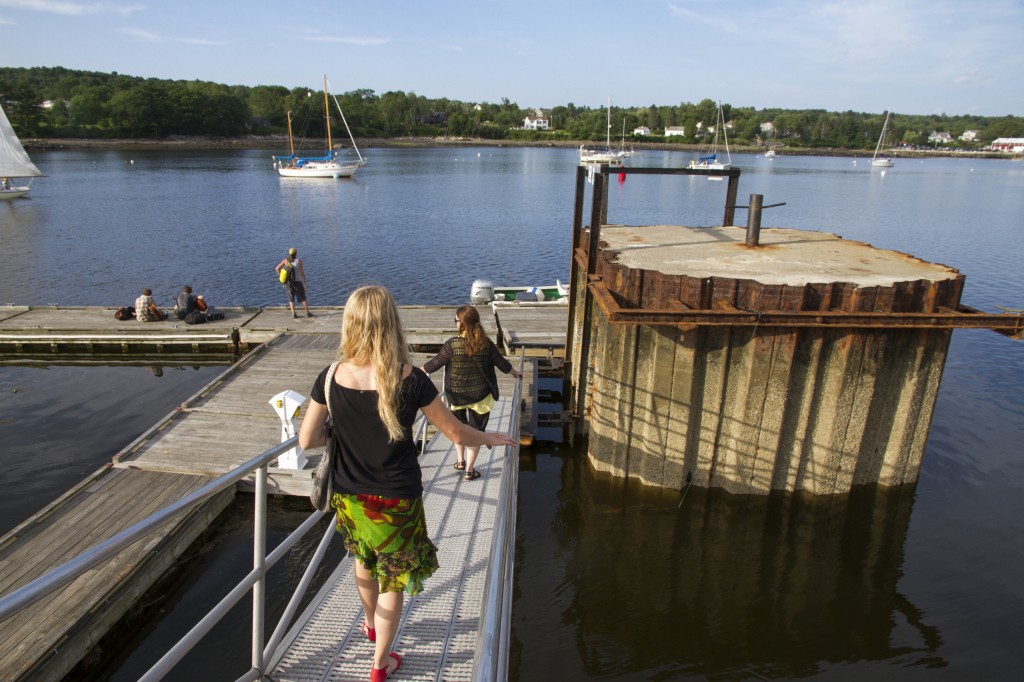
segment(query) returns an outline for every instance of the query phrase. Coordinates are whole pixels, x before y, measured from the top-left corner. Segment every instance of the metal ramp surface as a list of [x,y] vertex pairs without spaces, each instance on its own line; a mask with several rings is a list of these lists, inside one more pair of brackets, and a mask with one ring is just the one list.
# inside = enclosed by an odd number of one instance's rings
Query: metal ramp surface
[[[517,466],[506,448],[481,449],[475,468],[481,472],[481,478],[468,482],[453,467],[456,457],[451,441],[438,432],[430,442],[420,460],[423,473],[425,511],[430,537],[438,548],[439,570],[424,583],[424,591],[415,597],[406,597],[400,627],[393,650],[405,657],[403,667],[389,679],[402,680],[471,680],[473,662],[501,478],[505,466]],[[270,666],[268,678],[277,682],[367,680],[373,657],[373,646],[362,633],[363,611],[352,578],[352,558],[347,556],[285,637]],[[503,397],[493,406],[488,431],[509,431],[512,414],[511,399]]]

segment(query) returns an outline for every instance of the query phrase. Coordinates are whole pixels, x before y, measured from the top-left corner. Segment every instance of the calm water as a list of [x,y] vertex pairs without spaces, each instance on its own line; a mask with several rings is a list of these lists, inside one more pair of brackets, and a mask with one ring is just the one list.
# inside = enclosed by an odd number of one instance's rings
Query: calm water
[[[1024,655],[1017,640],[1024,617],[1024,522],[1022,438],[1024,431],[1024,346],[989,331],[955,332],[918,485],[884,493],[866,489],[844,498],[735,498],[693,489],[685,496],[625,485],[591,471],[580,451],[543,443],[522,457],[512,679],[724,679],[783,678],[1018,679]],[[48,177],[36,181],[32,200],[0,205],[0,236],[10,257],[0,271],[0,303],[120,305],[148,285],[165,299],[187,282],[219,304],[283,304],[272,268],[290,246],[298,246],[310,279],[312,304],[341,304],[352,287],[369,281],[388,285],[402,304],[463,302],[477,276],[505,284],[533,284],[568,278],[574,150],[482,148],[478,149],[369,149],[370,163],[355,181],[312,183],[278,179],[270,170],[267,152],[57,152],[32,154]],[[958,268],[968,276],[963,302],[987,310],[1024,307],[1022,220],[1024,213],[1024,163],[1003,161],[901,160],[885,176],[843,158],[781,157],[772,160],[738,154],[741,204],[751,192],[787,206],[765,210],[763,225],[825,230]],[[4,500],[3,523],[9,528],[90,471],[210,378],[211,369],[166,369],[159,379],[144,368],[0,368],[0,433],[6,454],[21,446],[46,463],[46,477],[5,468],[16,490],[31,480],[31,501]],[[609,218],[612,222],[714,224],[719,220],[726,185],[696,178],[633,178],[611,186]],[[128,645],[108,679],[136,678],[155,649],[185,625],[184,605],[206,601],[223,574],[241,574],[250,556],[243,525],[228,521],[230,542],[196,559],[215,575],[185,578],[159,608],[172,613]],[[244,612],[173,679],[186,679],[207,664],[232,677],[247,667]],[[647,153],[632,165],[684,166],[690,155]],[[282,529],[297,513],[284,507],[275,514]],[[41,435],[50,419],[63,433]],[[104,407],[97,422],[89,403]]]

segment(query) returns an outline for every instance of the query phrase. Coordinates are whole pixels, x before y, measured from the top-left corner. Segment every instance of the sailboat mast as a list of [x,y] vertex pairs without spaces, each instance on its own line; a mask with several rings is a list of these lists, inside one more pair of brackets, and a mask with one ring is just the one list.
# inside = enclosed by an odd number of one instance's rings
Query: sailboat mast
[[329,103],[327,91],[328,87],[326,73],[323,77],[324,83],[324,93],[325,111],[327,140],[327,150],[329,155],[333,153],[333,147],[331,133],[330,122]]
[[[729,149],[726,124],[724,117],[724,112],[719,100],[719,122],[721,126],[727,157],[727,161],[731,166],[731,153]],[[716,132],[717,134],[717,127]]]
[[610,140],[611,118],[610,120],[611,112],[611,100],[609,96],[608,103],[607,115],[606,138],[606,148],[610,150]]
[[290,151],[292,157],[296,156],[295,155],[293,138],[290,111],[288,111],[287,114],[288,131]]
[[887,110],[887,114],[883,124],[882,132],[881,132],[876,148],[875,153],[873,158],[878,156],[879,152],[882,150],[883,144],[887,130],[888,123],[890,114]]

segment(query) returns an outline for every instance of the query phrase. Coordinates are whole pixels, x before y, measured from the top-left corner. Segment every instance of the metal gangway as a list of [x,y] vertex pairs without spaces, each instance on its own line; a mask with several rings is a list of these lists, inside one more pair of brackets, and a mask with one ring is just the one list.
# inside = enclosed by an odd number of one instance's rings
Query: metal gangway
[[[505,679],[508,665],[518,477],[518,447],[482,448],[476,464],[486,475],[467,485],[452,470],[454,444],[438,431],[428,442],[426,421],[421,416],[416,435],[423,443],[424,505],[431,538],[438,547],[439,570],[426,582],[423,594],[406,599],[395,648],[406,657],[401,679],[493,681]],[[267,637],[264,615],[268,571],[327,514],[315,511],[268,555],[266,550],[268,465],[297,446],[297,438],[293,436],[37,579],[0,598],[0,621],[58,590],[157,529],[255,473],[253,569],[140,679],[148,682],[162,679],[248,593],[252,597],[251,667],[237,678],[238,682],[261,680],[365,680],[372,662],[373,648],[361,633],[363,612],[352,579],[351,557],[347,556],[298,619],[295,614],[336,531],[330,523],[273,632]],[[523,381],[518,379],[512,396],[499,399],[492,410],[492,425],[518,442]],[[520,355],[520,372],[526,356]]]

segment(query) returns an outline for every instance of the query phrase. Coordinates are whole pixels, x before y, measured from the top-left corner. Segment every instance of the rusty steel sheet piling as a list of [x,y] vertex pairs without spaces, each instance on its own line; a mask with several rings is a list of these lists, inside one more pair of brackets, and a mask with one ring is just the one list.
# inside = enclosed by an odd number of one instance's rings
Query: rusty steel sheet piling
[[[802,490],[817,494],[845,493],[858,484],[903,485],[917,480],[951,335],[954,328],[989,328],[1019,339],[1024,331],[1021,314],[990,315],[960,304],[965,277],[954,269],[824,232],[760,227],[758,211],[753,245],[750,231],[739,227],[631,226],[602,224],[607,201],[599,175],[594,182],[594,229],[580,225],[584,207],[578,195],[574,219],[572,284],[566,354],[569,409],[577,418],[577,432],[588,437],[588,457],[596,469],[652,485],[681,490],[687,483],[747,494]],[[735,209],[735,189],[725,199]]]

